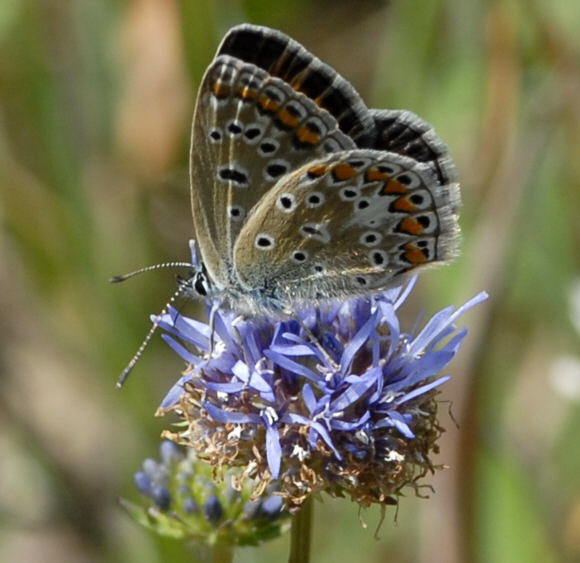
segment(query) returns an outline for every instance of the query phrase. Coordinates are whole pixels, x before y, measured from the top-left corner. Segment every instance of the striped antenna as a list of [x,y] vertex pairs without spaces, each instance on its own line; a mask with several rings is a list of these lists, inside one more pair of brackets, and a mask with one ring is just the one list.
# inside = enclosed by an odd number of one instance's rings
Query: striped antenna
[[[116,388],[121,388],[140,359],[156,331],[159,325],[158,318],[167,313],[169,306],[173,304],[177,298],[183,294],[189,287],[186,283],[180,283],[178,288],[164,307],[153,323],[138,349],[120,375],[116,384]],[[186,267],[192,269],[197,267],[193,264],[188,262],[168,262],[142,268],[129,273],[112,277],[109,282],[115,283],[119,283],[145,272],[166,268],[171,268]]]
[[142,273],[156,270],[166,268],[175,268],[182,267],[193,268],[197,267],[193,264],[188,262],[177,262],[167,262],[145,267],[139,269],[125,274],[114,276],[108,280],[112,283],[119,283],[131,278],[137,275]]

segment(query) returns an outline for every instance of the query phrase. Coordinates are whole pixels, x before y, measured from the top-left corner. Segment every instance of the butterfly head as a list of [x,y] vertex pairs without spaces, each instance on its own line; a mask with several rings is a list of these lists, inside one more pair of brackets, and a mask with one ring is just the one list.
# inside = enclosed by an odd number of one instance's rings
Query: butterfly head
[[211,298],[215,292],[214,288],[206,268],[203,262],[197,260],[194,253],[195,248],[192,253],[194,260],[192,260],[192,267],[187,276],[178,276],[178,290],[179,294],[190,298],[197,299]]

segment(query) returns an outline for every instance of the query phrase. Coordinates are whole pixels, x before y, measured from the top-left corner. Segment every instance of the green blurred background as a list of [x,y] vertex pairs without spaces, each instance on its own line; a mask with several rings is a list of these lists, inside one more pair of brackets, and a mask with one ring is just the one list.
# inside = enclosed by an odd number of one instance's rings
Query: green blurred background
[[[416,313],[463,301],[485,288],[492,298],[460,320],[471,329],[468,341],[450,369],[455,379],[443,389],[460,428],[449,418],[447,403],[441,404],[441,421],[447,429],[437,461],[450,467],[430,479],[437,492],[428,500],[402,498],[397,516],[389,511],[377,542],[373,537],[380,510],[362,512],[345,500],[317,503],[313,562],[537,562],[580,561],[580,38],[580,8],[572,0],[382,0],[214,1],[204,0],[0,0],[0,212],[3,228],[0,244],[1,315],[0,382],[0,560],[60,562],[191,562],[191,553],[184,543],[157,538],[130,521],[117,504],[119,495],[135,499],[132,476],[144,457],[158,455],[159,432],[168,422],[153,418],[154,410],[183,367],[157,336],[122,393],[114,388],[117,375],[138,346],[149,325],[148,315],[159,311],[176,286],[173,272],[150,273],[120,286],[107,284],[109,276],[159,261],[187,259],[187,239],[192,235],[187,173],[189,131],[197,84],[228,27],[244,21],[272,26],[290,34],[348,78],[372,107],[408,108],[430,121],[449,145],[462,177],[463,256],[452,266],[424,274],[405,312],[411,325]],[[238,562],[285,561],[287,537],[261,548],[238,551]]]

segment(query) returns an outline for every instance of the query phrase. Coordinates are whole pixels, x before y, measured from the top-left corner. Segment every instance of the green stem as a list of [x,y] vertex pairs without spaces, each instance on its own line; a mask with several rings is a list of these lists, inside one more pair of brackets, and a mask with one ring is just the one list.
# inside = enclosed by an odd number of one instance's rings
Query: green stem
[[313,501],[309,498],[298,513],[293,516],[291,528],[291,537],[289,563],[308,563],[310,559],[311,529],[312,523]]
[[234,551],[232,543],[223,540],[215,543],[211,548],[211,563],[232,563],[234,556]]

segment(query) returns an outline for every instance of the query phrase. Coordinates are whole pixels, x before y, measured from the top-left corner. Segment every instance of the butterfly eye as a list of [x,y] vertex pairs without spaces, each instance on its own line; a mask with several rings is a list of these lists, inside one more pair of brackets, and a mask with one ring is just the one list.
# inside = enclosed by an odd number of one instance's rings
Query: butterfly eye
[[208,295],[207,284],[207,278],[203,272],[196,273],[194,284],[194,289],[198,295],[204,297]]

